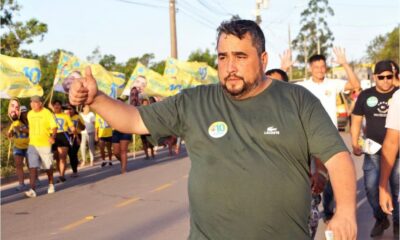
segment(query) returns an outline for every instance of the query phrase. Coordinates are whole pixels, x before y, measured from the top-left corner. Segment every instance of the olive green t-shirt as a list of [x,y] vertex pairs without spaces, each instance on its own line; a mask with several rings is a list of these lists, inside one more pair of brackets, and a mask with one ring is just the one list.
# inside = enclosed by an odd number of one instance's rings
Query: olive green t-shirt
[[326,161],[335,154],[347,150],[339,134],[318,99],[301,86],[277,81],[273,81],[269,87],[257,96],[241,101],[235,100],[225,93],[220,85],[210,85],[184,90],[179,94],[158,103],[139,108],[142,119],[153,137],[157,138],[170,135],[180,136],[184,138],[191,162],[188,187],[191,218],[190,239],[310,239],[307,224],[310,208],[309,156],[312,155]]

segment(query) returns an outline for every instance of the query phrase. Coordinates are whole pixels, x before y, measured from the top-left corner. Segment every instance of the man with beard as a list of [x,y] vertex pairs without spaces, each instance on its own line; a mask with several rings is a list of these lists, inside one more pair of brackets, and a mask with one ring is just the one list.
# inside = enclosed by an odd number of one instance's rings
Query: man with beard
[[[364,161],[363,165],[364,177],[364,182],[367,198],[369,203],[372,208],[376,222],[370,233],[370,237],[376,237],[382,235],[385,229],[387,229],[390,225],[386,215],[382,210],[379,204],[379,185],[381,154],[380,150],[376,152],[365,152],[359,142],[359,140],[363,118],[365,118],[366,124],[366,138],[371,139],[382,146],[384,140],[386,131],[385,124],[391,98],[398,88],[393,85],[395,72],[395,67],[389,60],[378,62],[375,66],[373,77],[376,85],[361,92],[357,99],[352,115],[352,124],[351,129],[353,153],[358,156],[364,154]],[[397,160],[394,169],[390,177],[390,184],[394,191],[392,191],[393,199],[398,199],[399,179],[399,164]],[[399,213],[399,203],[394,200],[393,223],[394,229],[398,235]]]
[[26,156],[27,149],[29,144],[29,134],[28,123],[26,114],[28,109],[24,106],[21,106],[17,98],[10,99],[8,112],[11,119],[13,121],[10,127],[8,132],[8,136],[13,142],[13,155],[15,163],[16,173],[18,180],[19,184],[16,189],[16,191],[21,191],[25,188],[24,179],[23,163]]
[[90,68],[86,69],[85,77],[74,82],[70,90],[70,102],[75,105],[88,104],[118,131],[140,134],[151,134],[154,139],[171,135],[184,137],[191,160],[191,168],[188,185],[191,221],[190,239],[310,239],[307,224],[307,220],[310,210],[310,180],[308,174],[309,155],[317,156],[325,163],[330,175],[337,199],[337,210],[328,227],[338,239],[356,239],[355,202],[355,189],[356,183],[354,166],[345,146],[337,131],[317,98],[300,86],[267,79],[264,73],[268,60],[263,32],[253,20],[232,20],[221,24],[218,30],[217,48],[218,54],[218,72],[220,84],[204,85],[184,90],[180,93],[161,102],[140,107],[136,107],[114,100],[97,90],[96,81],[91,74]]

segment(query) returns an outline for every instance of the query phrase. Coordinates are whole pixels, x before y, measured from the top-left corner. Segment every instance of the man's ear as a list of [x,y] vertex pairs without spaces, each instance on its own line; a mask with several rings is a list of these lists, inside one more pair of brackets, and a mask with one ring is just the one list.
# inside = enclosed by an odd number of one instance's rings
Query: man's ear
[[268,54],[265,50],[261,55],[261,59],[263,70],[264,71],[266,70],[268,63]]

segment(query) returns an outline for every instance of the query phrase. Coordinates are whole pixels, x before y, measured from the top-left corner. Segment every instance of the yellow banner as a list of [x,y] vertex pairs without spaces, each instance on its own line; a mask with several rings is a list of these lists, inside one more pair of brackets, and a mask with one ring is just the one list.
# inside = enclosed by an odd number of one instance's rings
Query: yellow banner
[[205,63],[201,62],[191,62],[181,61],[173,58],[169,58],[166,60],[166,64],[164,72],[165,77],[170,80],[169,90],[177,89],[181,89],[194,87],[200,85],[219,83],[217,71],[209,66]]
[[66,53],[61,52],[54,81],[54,90],[61,92],[68,93],[70,85],[75,77],[79,77],[80,74],[85,72],[85,68],[90,65],[93,76],[96,80],[99,89],[111,97],[116,98],[119,96],[118,91],[123,88],[125,81],[125,76],[120,73],[110,72],[104,69],[104,67],[99,64],[91,64],[87,62],[83,61],[76,57]]
[[0,98],[8,98],[8,99],[13,97],[22,98],[30,97],[35,95],[42,96],[43,94],[43,90],[39,83],[41,76],[40,64],[38,60],[27,59],[23,58],[10,57],[5,55],[0,55]]
[[148,96],[158,96],[165,97],[173,95],[168,89],[168,83],[162,75],[146,67],[142,63],[138,62],[128,81],[124,90],[122,94],[128,96],[130,95],[130,92],[133,87],[137,88],[140,94]]

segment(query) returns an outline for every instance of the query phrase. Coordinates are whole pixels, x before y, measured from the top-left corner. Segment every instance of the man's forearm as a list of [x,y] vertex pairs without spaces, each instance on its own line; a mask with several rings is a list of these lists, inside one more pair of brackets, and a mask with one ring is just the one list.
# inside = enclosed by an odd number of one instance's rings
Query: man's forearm
[[103,93],[99,91],[93,102],[90,106],[93,110],[97,113],[110,125],[114,128],[121,132],[126,133],[145,134],[149,133],[143,122],[137,108],[131,105],[126,104],[122,102],[111,98]]
[[397,154],[399,150],[399,135],[398,131],[392,129],[388,129],[385,138],[383,145],[382,144],[381,165],[380,176],[379,187],[387,188],[389,178],[393,169],[394,163],[395,163]]
[[336,201],[337,213],[346,214],[350,216],[355,216],[356,208],[356,179],[355,168],[352,160],[348,152],[340,152],[333,156],[326,164],[330,178]]
[[360,82],[357,76],[354,72],[351,66],[347,63],[342,65],[344,68],[346,72],[348,78],[348,82],[350,83],[352,89],[359,89],[360,87]]

